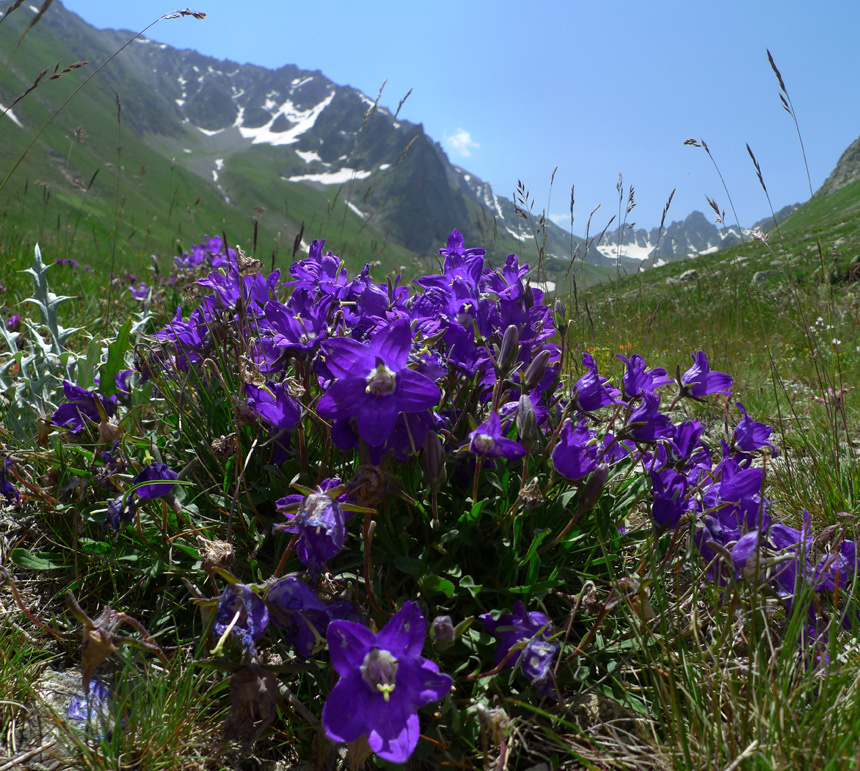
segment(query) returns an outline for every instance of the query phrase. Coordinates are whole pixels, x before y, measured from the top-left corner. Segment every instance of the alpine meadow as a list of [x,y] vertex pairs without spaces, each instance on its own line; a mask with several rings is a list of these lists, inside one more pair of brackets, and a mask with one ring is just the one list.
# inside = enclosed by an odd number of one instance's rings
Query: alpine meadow
[[[860,139],[848,148],[824,185],[806,199],[746,228],[737,221],[716,153],[701,136],[684,143],[715,171],[709,211],[670,221],[670,194],[658,228],[634,228],[635,189],[617,177],[618,213],[600,221],[592,210],[582,238],[557,225],[521,182],[510,200],[449,158],[442,146],[397,109],[294,64],[273,70],[173,48],[137,32],[96,30],[55,0],[0,2],[0,673],[0,769],[274,770],[279,769],[847,769],[860,768],[860,408]],[[805,158],[791,82],[764,49],[762,59]],[[205,24],[205,13],[184,9],[151,24]],[[751,177],[771,201],[766,175],[748,144]]]

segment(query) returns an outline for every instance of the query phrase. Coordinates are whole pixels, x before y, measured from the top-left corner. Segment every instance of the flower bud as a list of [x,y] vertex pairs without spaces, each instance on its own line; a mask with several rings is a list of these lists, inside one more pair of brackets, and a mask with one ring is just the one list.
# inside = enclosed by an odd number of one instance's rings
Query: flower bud
[[523,377],[523,391],[530,391],[535,388],[543,377],[552,351],[544,349],[537,353],[529,365]]
[[445,457],[441,438],[436,432],[428,431],[420,457],[421,464],[426,482],[429,486],[439,488],[446,481]]
[[438,649],[443,650],[449,647],[455,641],[455,630],[450,616],[442,615],[433,619],[431,626],[430,636],[434,644]]
[[518,328],[514,325],[509,325],[504,333],[496,363],[497,369],[501,377],[505,377],[513,370],[520,348],[518,341],[519,333]]
[[530,398],[524,394],[519,400],[517,410],[516,422],[519,440],[522,445],[528,450],[530,450],[539,437],[539,431],[537,425],[535,412]]
[[599,463],[589,476],[587,482],[581,490],[579,498],[579,507],[581,511],[586,511],[594,507],[600,498],[609,476],[609,465],[606,463]]

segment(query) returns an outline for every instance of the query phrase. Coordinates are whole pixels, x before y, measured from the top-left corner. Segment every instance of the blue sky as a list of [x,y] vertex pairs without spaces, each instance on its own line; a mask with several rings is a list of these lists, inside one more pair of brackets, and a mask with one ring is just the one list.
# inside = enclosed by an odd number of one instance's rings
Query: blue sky
[[[695,209],[709,213],[704,196],[714,198],[733,224],[729,202],[711,162],[702,150],[682,145],[686,138],[705,139],[722,173],[743,226],[768,215],[768,206],[744,146],[749,143],[760,165],[775,209],[810,197],[796,129],[778,100],[778,85],[765,56],[769,47],[783,76],[797,114],[814,190],[824,181],[847,146],[860,135],[860,112],[855,65],[860,2],[726,1],[720,3],[626,0],[517,2],[473,0],[368,0],[257,1],[197,0],[191,9],[208,13],[205,22],[186,18],[158,23],[147,37],[216,57],[273,68],[287,64],[320,71],[336,83],[354,86],[374,98],[385,80],[381,103],[392,109],[411,88],[400,117],[423,125],[429,135],[443,144],[451,160],[491,183],[496,193],[511,198],[519,179],[531,193],[536,207],[569,224],[570,188],[575,185],[574,233],[582,234],[590,211],[600,205],[594,221],[599,230],[618,209],[616,183],[621,172],[625,188],[634,185],[637,205],[628,219],[644,227],[656,227],[670,191],[677,189],[668,220],[681,219]],[[94,26],[138,30],[178,6],[163,1],[65,0],[65,5]],[[556,165],[558,169],[550,195],[550,178]]]

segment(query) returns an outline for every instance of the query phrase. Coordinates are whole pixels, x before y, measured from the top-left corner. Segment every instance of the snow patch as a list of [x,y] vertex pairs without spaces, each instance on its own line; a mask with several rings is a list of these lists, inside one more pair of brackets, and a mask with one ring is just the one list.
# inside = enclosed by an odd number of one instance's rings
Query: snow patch
[[533,285],[542,291],[546,294],[550,293],[555,291],[556,287],[556,283],[552,281],[547,281],[543,282],[535,282]]
[[378,169],[381,171],[388,170],[386,169],[390,168],[391,164],[386,163],[379,165]]
[[[649,258],[654,247],[650,243],[643,246],[630,243],[623,243],[620,252],[621,257],[623,257],[640,260],[645,260]],[[597,247],[598,251],[605,257],[612,259],[617,259],[619,254],[618,246],[614,245],[604,244]]]
[[224,131],[224,129],[212,130],[207,130],[200,127],[196,127],[200,132],[207,136],[214,136]]
[[[318,117],[333,100],[335,94],[333,90],[322,102],[307,110],[298,110],[291,100],[286,100],[272,116],[271,120],[263,126],[256,128],[248,128],[240,125],[239,129],[243,137],[251,139],[254,144],[266,143],[275,146],[292,144],[296,142],[300,136],[313,127]],[[280,132],[272,131],[272,126],[280,114],[294,125],[286,131]]]
[[312,151],[304,151],[296,150],[296,155],[302,159],[306,163],[310,163],[316,161],[321,162],[321,158],[316,152]]
[[371,175],[370,171],[355,170],[347,167],[340,169],[340,170],[315,174],[308,174],[289,177],[280,177],[288,182],[317,182],[325,185],[332,184],[343,184],[353,179],[360,180],[365,179]]
[[184,106],[185,102],[185,99],[174,99],[175,103],[180,107]]
[[304,78],[296,78],[291,81],[291,86],[293,89],[297,89],[314,79],[312,76],[309,76]]
[[183,148],[183,152],[186,153],[190,154],[192,151],[192,150],[187,148]]
[[524,242],[531,240],[531,235],[525,234],[520,234],[516,231],[510,228],[507,228],[507,233],[512,237],[517,240]]

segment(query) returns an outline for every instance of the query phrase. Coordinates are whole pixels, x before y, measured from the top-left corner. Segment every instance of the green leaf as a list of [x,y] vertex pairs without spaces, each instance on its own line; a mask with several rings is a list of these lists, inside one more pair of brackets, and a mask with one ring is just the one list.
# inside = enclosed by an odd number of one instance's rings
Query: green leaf
[[424,591],[430,593],[435,592],[444,594],[447,598],[452,598],[456,589],[452,582],[444,578],[434,575],[430,575],[425,577],[421,583]]
[[119,331],[116,338],[108,345],[108,357],[106,362],[100,369],[100,377],[99,392],[106,398],[118,392],[115,379],[117,374],[125,365],[125,353],[129,350],[130,343],[131,319],[127,319]]
[[53,570],[66,568],[66,564],[62,560],[62,555],[49,552],[31,552],[26,549],[20,548],[16,548],[11,551],[10,556],[13,563],[23,568],[35,570]]
[[481,584],[476,584],[470,575],[466,575],[461,578],[459,582],[460,587],[467,590],[472,596],[474,599],[479,594],[483,587]]
[[409,575],[416,576],[420,576],[424,571],[424,563],[422,560],[404,556],[397,556],[394,561],[397,569]]

